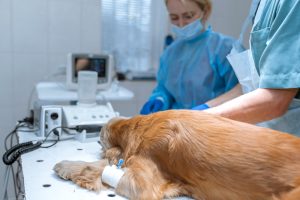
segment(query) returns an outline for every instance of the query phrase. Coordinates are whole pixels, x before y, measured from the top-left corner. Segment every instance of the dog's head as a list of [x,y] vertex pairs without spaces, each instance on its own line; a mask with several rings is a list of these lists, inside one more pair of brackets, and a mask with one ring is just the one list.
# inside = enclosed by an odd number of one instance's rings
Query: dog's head
[[122,131],[123,130],[119,130],[114,126],[118,125],[118,123],[126,119],[127,118],[121,117],[115,117],[108,121],[108,123],[104,126],[102,128],[100,132],[100,143],[102,147],[103,151],[104,151],[114,146],[115,144],[114,145],[115,140],[113,138],[114,136],[112,135],[118,131]]

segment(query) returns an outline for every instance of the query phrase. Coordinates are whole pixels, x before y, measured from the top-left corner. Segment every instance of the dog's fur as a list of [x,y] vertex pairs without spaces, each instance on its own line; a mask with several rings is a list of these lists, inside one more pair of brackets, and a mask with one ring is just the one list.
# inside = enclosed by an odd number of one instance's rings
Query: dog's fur
[[[120,157],[125,160],[124,166],[125,172],[116,189],[116,193],[132,199],[142,200],[167,198],[182,195],[186,195],[201,200],[300,200],[300,139],[292,135],[235,121],[212,115],[199,111],[177,110],[171,110],[143,116],[138,116],[128,119],[115,118],[102,128],[100,139],[104,148],[105,156],[110,162],[116,163]],[[65,161],[56,165],[54,169],[58,174],[64,178],[72,180],[81,186],[96,190],[102,187],[99,178],[107,161],[103,159],[100,164],[69,162]]]

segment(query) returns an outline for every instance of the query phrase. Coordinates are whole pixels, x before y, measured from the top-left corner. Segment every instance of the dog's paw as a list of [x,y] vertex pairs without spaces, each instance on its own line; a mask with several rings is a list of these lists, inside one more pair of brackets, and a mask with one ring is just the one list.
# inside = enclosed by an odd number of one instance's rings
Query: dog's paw
[[100,176],[96,177],[91,177],[81,176],[77,176],[79,177],[75,177],[73,181],[78,185],[83,188],[85,188],[89,190],[98,191],[104,188],[107,188],[102,184],[101,179],[101,177]]
[[71,180],[75,177],[80,175],[81,171],[86,167],[86,162],[78,161],[61,161],[55,165],[53,169],[59,177],[60,177],[66,180]]
[[111,148],[107,150],[106,151],[104,155],[104,158],[108,159],[110,165],[116,165],[118,163],[119,159],[121,159],[123,157],[122,150],[118,147],[114,147],[112,148]]
[[95,162],[91,163],[79,161],[60,161],[62,162],[56,164],[53,169],[57,174],[59,176],[64,179],[73,181],[75,183],[81,187],[91,190],[98,191],[103,188],[107,188],[103,185],[102,184],[101,179],[101,175],[105,166],[108,164],[108,160],[102,160]]
[[[81,172],[79,176],[74,177],[73,181],[78,185],[89,190],[99,191],[101,189],[106,187],[102,184],[101,177],[102,171],[103,173],[104,166],[98,165],[97,167],[91,166],[86,166]],[[100,164],[107,163],[107,161],[105,161]]]

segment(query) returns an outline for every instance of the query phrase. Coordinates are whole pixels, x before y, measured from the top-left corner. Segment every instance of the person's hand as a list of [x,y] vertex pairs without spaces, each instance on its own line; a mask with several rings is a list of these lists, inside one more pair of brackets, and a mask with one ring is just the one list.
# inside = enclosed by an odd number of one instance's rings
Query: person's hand
[[209,108],[211,108],[206,104],[203,104],[196,106],[191,109],[193,110],[205,110]]
[[152,99],[154,100],[150,100],[145,103],[140,112],[140,114],[146,115],[152,113],[162,110],[163,106],[164,105],[162,100],[156,99]]

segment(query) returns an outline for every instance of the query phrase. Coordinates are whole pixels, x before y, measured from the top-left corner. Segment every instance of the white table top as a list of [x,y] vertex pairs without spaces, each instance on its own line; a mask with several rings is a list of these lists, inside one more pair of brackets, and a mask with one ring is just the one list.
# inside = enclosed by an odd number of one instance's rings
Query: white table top
[[[45,101],[73,101],[78,100],[77,90],[68,90],[66,87],[64,83],[56,82],[41,82],[36,85],[36,91],[38,100]],[[130,100],[134,97],[134,93],[131,91],[117,84],[113,83],[111,87],[110,88],[106,90],[98,91],[96,98],[98,100]]]
[[[70,140],[60,141],[52,147],[48,148],[41,148],[25,154],[21,156],[21,160],[24,179],[24,183],[26,200],[97,200],[121,200],[125,198],[119,196],[111,197],[107,196],[110,194],[115,194],[113,190],[107,190],[99,192],[89,191],[78,186],[71,181],[64,180],[58,177],[54,171],[52,170],[55,164],[63,160],[80,161],[85,161],[90,162],[99,160],[100,158],[101,146],[96,142],[82,143],[73,139]],[[20,143],[33,140],[35,137],[33,133],[23,132],[18,133]],[[188,200],[189,198],[184,197],[176,198],[177,200]],[[50,187],[44,187],[44,185],[50,184]]]
[[[67,181],[59,178],[53,170],[52,170],[55,164],[63,160],[68,160],[77,161],[77,160],[90,162],[99,160],[101,151],[100,146],[97,142],[83,143],[75,140],[59,141],[55,146],[48,148],[41,148],[23,155],[21,157],[26,199],[27,200],[90,200],[109,199],[120,200],[125,198],[118,196],[112,197],[108,197],[108,194],[115,194],[113,190],[106,190],[99,193],[81,188],[71,181]],[[19,135],[19,139],[21,143],[27,141],[32,140],[32,133],[21,132]],[[50,184],[50,187],[44,187],[45,184]]]

